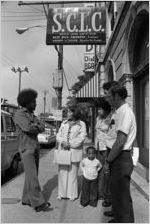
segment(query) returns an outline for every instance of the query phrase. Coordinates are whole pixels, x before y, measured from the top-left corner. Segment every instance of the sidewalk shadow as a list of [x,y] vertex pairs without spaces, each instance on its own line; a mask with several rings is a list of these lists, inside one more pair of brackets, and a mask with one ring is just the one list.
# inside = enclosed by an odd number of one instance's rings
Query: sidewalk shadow
[[55,189],[58,185],[58,175],[54,175],[52,179],[48,180],[47,182],[43,187],[43,192],[42,192],[46,201],[48,201],[52,193],[53,189]]

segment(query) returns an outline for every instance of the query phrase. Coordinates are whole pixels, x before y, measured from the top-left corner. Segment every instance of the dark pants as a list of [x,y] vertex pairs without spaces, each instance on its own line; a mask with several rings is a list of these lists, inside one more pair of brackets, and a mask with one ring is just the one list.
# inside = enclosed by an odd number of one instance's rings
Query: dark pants
[[[99,173],[98,180],[98,196],[99,198],[102,197],[106,200],[104,201],[109,201],[111,200],[110,191],[110,178],[109,174],[104,174],[103,169],[101,169]],[[98,153],[97,157],[100,162],[101,162],[103,168],[105,161],[106,157],[107,158],[109,151],[107,150],[103,150],[105,151],[98,151]]]
[[132,201],[130,193],[130,184],[131,174],[133,170],[133,164],[130,152],[122,151],[122,153],[115,160],[111,165],[110,170],[111,168],[110,177],[111,196],[112,198],[112,208],[114,213],[114,217],[117,223],[132,223],[134,222],[134,218]]
[[31,206],[35,208],[45,202],[45,200],[43,194],[42,194],[38,178],[39,159],[39,150],[35,150],[34,154],[29,151],[31,150],[25,150],[25,151],[21,153],[23,163],[24,167],[25,175],[25,180],[24,185],[22,198],[22,202],[29,204],[31,204]]
[[80,204],[85,207],[85,206],[90,205],[95,207],[97,206],[98,196],[98,180],[97,178],[93,180],[89,180],[84,177],[83,176],[82,188],[80,200]]

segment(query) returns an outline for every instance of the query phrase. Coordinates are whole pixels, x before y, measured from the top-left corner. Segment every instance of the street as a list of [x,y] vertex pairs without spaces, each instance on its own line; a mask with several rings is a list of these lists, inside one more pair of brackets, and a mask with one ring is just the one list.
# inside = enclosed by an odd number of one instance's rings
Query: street
[[[88,206],[84,209],[79,208],[79,199],[73,202],[68,200],[64,200],[60,201],[57,198],[57,166],[53,162],[53,154],[54,150],[52,148],[51,150],[42,148],[41,153],[40,163],[39,176],[40,183],[43,190],[44,195],[47,200],[51,202],[51,208],[49,212],[43,212],[37,213],[31,208],[27,206],[22,206],[20,202],[21,200],[22,191],[24,178],[24,173],[22,172],[17,176],[3,185],[1,189],[2,206],[1,207],[1,218],[2,222],[7,223],[11,222],[12,223],[60,223],[104,223],[111,219],[103,215],[103,211],[110,210],[110,208],[105,208],[101,206],[102,201],[98,201],[98,206],[95,208]],[[135,217],[135,223],[148,223],[149,217],[149,204],[147,200],[143,196],[132,184],[131,189],[132,194]],[[81,172],[79,172],[79,191],[81,188],[81,182],[82,178],[81,176]]]

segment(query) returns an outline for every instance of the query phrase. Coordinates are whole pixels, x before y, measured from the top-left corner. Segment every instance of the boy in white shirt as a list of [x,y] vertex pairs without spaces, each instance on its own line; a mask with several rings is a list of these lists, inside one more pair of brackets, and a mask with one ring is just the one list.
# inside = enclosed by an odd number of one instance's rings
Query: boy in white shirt
[[102,166],[99,161],[99,160],[96,159],[96,151],[95,147],[91,146],[90,146],[86,149],[87,155],[87,157],[82,160],[80,164],[80,167],[83,172],[83,176],[82,189],[80,200],[80,207],[85,207],[88,205],[95,207],[97,206],[98,198],[98,172],[101,168]]

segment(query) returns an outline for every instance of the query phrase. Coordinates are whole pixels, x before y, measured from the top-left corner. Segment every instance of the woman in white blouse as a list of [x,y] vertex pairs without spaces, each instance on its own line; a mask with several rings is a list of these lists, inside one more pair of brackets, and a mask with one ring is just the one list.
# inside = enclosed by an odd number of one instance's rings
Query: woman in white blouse
[[64,121],[61,125],[56,137],[56,139],[61,146],[64,150],[69,148],[71,152],[71,165],[58,165],[58,199],[67,198],[71,200],[75,200],[78,196],[78,174],[79,164],[82,158],[83,150],[83,144],[85,140],[86,136],[86,126],[84,122],[80,120],[81,115],[80,112],[79,108],[77,106],[73,106],[68,109],[68,120]]

